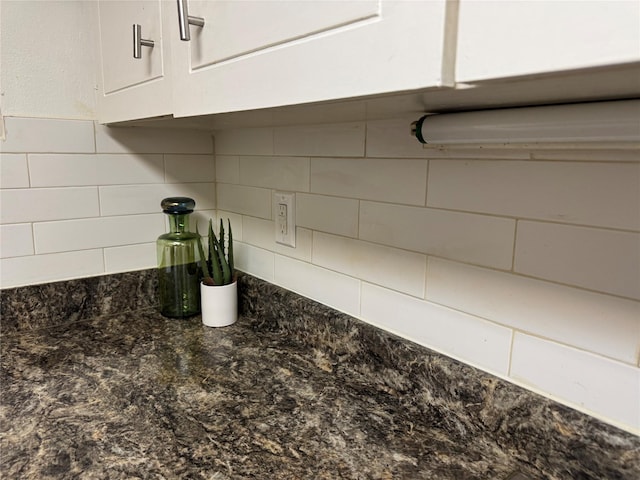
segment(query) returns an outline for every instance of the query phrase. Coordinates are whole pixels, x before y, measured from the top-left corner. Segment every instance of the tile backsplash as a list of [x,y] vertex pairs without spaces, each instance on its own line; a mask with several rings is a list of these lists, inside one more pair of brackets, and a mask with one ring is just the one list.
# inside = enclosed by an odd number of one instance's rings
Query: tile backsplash
[[171,195],[188,195],[196,199],[199,210],[197,217],[203,225],[207,217],[215,215],[215,169],[212,138],[209,133],[175,130],[108,128],[87,120],[5,117],[6,139],[0,145],[1,208],[0,213],[0,286],[4,288],[74,278],[149,268],[156,265],[155,238],[166,230],[166,221],[160,209],[160,199]]
[[[409,118],[339,124],[215,131],[218,214],[232,218],[238,241],[239,268],[316,300],[636,433],[640,431],[640,156],[634,148],[597,149],[583,144],[561,149],[457,148],[422,148],[408,133]],[[274,208],[271,200],[274,189],[296,192],[297,247],[291,248],[274,244]]]
[[[216,214],[233,222],[238,268],[518,384],[635,433],[640,432],[640,157],[635,149],[590,149],[587,145],[555,150],[488,148],[422,148],[408,133],[409,118],[338,124],[214,131],[215,155],[211,134],[178,129],[108,128],[90,121],[7,117],[6,140],[1,145],[1,287],[9,287],[147,268],[155,265],[154,239],[167,228],[158,204],[165,195],[187,195],[196,198],[199,223]],[[296,248],[275,244],[273,190],[296,192]]]

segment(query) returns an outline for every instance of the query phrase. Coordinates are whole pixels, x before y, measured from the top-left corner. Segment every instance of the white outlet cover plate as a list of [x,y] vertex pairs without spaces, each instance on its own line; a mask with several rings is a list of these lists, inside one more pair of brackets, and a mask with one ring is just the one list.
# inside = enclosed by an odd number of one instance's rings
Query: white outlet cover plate
[[295,218],[295,193],[281,192],[274,192],[274,199],[275,235],[276,243],[293,247],[295,247],[295,235],[296,231]]

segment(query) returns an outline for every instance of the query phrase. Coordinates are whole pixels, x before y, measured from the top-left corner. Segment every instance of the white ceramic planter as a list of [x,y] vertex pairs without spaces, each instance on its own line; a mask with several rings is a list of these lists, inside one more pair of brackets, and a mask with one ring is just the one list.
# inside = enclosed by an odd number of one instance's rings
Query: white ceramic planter
[[202,321],[204,325],[212,327],[223,327],[233,324],[237,319],[237,280],[232,283],[221,286],[210,286],[200,283],[201,299]]

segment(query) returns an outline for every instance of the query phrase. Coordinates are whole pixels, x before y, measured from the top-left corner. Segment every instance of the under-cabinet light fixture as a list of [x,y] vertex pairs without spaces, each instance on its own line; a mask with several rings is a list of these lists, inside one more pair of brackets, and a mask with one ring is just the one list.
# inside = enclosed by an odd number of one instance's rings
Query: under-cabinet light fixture
[[606,142],[640,142],[640,99],[613,101],[500,109],[426,115],[412,125],[412,132],[421,143],[450,145],[479,144],[520,144]]

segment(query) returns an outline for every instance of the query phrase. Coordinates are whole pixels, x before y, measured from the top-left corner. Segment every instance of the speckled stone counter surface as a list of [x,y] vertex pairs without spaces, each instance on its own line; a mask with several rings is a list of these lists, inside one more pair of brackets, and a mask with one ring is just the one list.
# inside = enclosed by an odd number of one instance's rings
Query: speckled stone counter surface
[[505,479],[516,469],[535,479],[640,479],[640,439],[536,395],[279,288],[246,275],[240,279],[240,319],[235,325],[221,329],[203,327],[198,316],[188,320],[168,320],[156,313],[152,272],[137,273],[2,291],[2,315],[0,419],[0,477],[11,479],[77,478],[88,479],[410,479]]

